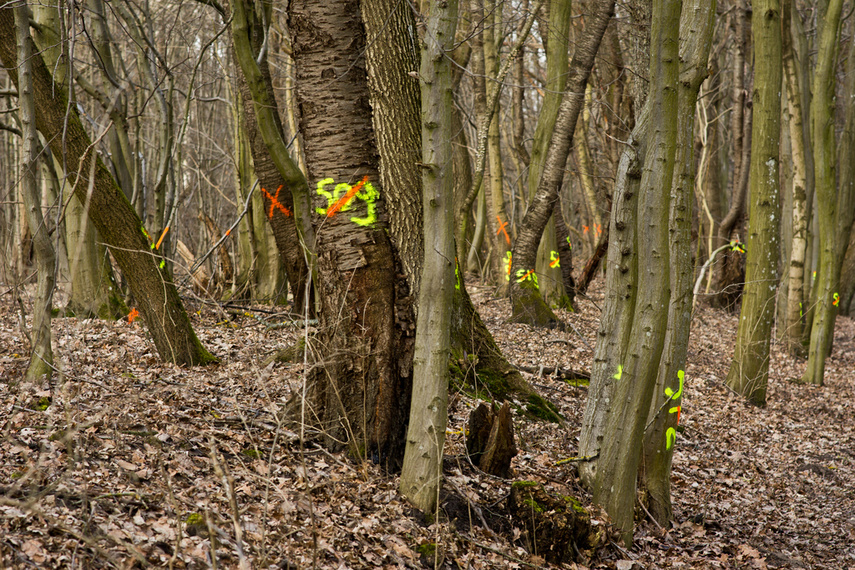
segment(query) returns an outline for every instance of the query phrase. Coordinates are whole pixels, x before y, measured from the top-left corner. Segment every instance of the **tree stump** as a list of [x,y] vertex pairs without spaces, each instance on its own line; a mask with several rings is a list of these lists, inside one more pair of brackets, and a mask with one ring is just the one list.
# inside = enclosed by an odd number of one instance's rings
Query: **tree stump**
[[527,549],[532,553],[544,558],[551,563],[558,564],[579,561],[582,556],[589,558],[593,555],[594,551],[605,543],[607,536],[606,527],[599,525],[592,525],[589,513],[576,499],[570,496],[554,496],[547,492],[540,483],[530,481],[517,481],[512,485],[508,505],[512,521],[522,529]]
[[486,473],[507,479],[510,475],[510,464],[512,459],[517,453],[514,437],[510,406],[506,401],[499,410],[482,403],[471,413],[468,422],[466,443],[468,452],[474,464]]

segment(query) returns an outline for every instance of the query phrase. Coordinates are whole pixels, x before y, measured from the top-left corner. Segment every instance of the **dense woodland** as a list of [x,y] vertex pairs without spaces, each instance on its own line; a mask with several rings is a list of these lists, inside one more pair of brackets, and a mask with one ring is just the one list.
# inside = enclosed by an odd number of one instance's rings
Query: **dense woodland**
[[0,566],[11,567],[542,568],[855,568],[855,323],[855,74],[855,3],[843,0],[338,0],[333,2],[244,0],[31,2],[0,0],[0,383],[3,407],[0,442]]

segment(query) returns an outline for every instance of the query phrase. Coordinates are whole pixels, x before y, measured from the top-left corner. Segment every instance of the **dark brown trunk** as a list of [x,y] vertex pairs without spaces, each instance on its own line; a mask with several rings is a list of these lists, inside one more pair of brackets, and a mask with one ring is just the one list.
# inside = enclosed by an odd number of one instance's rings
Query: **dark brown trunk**
[[326,446],[335,449],[348,445],[354,454],[380,462],[392,469],[398,468],[402,456],[411,378],[411,352],[402,348],[402,331],[395,323],[408,324],[395,318],[399,289],[406,286],[388,236],[385,190],[381,185],[364,58],[365,36],[357,0],[323,3],[300,0],[289,5],[289,28],[292,34],[301,130],[304,136],[308,178],[318,189],[313,199],[320,300],[318,352],[322,356],[309,380],[305,419],[323,430]]

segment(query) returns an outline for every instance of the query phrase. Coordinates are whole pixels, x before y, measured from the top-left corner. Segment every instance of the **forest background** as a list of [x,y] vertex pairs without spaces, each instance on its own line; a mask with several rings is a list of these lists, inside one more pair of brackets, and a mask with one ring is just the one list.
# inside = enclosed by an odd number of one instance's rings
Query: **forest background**
[[[293,3],[105,3],[93,0],[76,12],[62,5],[7,3],[0,10],[5,85],[0,90],[0,142],[6,166],[0,172],[4,302],[21,321],[7,357],[12,413],[5,429],[11,455],[22,452],[4,490],[9,513],[35,513],[43,496],[54,496],[74,470],[39,481],[44,448],[26,460],[26,412],[67,412],[66,427],[45,435],[71,446],[91,428],[59,393],[76,373],[52,340],[51,317],[112,319],[131,325],[141,314],[160,360],[188,366],[226,360],[200,318],[236,322],[252,315],[268,335],[288,325],[307,331],[276,357],[304,363],[295,384],[265,406],[294,442],[384,465],[386,476],[403,468],[400,492],[429,514],[444,503],[439,484],[443,468],[449,385],[453,423],[460,397],[510,401],[519,414],[568,427],[568,406],[586,406],[578,441],[564,448],[574,468],[559,479],[584,487],[615,523],[614,553],[633,542],[636,500],[663,533],[675,520],[670,497],[672,456],[678,433],[693,314],[742,315],[725,384],[754,405],[765,406],[775,352],[804,367],[788,377],[825,390],[828,356],[850,347],[834,337],[835,318],[855,311],[855,248],[848,248],[855,209],[849,168],[853,147],[851,6],[845,2],[657,2],[597,3],[541,2],[383,3],[342,3],[333,8]],[[583,405],[537,388],[544,363],[510,359],[503,328],[522,326],[545,338],[566,333],[563,343],[591,352],[589,372],[557,361],[549,374],[591,383]],[[211,433],[208,468],[221,477],[235,536],[213,539],[221,524],[205,520],[209,564],[221,538],[241,565],[248,564],[233,479]],[[115,534],[108,548],[95,533],[64,531],[99,560],[111,547],[147,559]],[[598,563],[597,513],[590,545],[545,560]],[[466,286],[511,300],[504,326]],[[511,521],[509,533],[538,560],[536,528]],[[759,550],[746,544],[715,555],[766,563]],[[437,565],[455,546],[423,540],[431,553],[410,549]],[[250,372],[267,384],[278,364],[269,361]],[[174,563],[185,538],[179,532],[166,552]],[[413,466],[409,446],[423,450],[424,465]],[[44,546],[18,540],[10,553]],[[188,529],[193,515],[171,505]],[[317,531],[307,555],[318,564]],[[574,318],[596,311],[581,331]],[[607,404],[612,398],[629,403],[623,411]]]

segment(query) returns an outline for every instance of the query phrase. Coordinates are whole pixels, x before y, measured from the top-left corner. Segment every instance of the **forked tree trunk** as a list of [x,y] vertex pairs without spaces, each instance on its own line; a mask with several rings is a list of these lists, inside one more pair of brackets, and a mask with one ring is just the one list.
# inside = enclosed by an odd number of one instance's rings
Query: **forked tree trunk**
[[679,419],[692,310],[693,267],[692,262],[692,215],[694,180],[694,116],[700,86],[707,76],[707,63],[712,42],[716,2],[707,0],[685,0],[680,22],[680,80],[678,86],[678,127],[676,157],[669,218],[670,236],[670,298],[665,339],[645,433],[642,460],[639,470],[639,484],[649,512],[660,524],[667,528],[672,516],[670,489],[671,464]]
[[[44,138],[50,142],[52,152],[58,156],[65,152],[69,181],[80,201],[86,201],[91,172],[90,219],[120,266],[138,303],[159,354],[164,360],[184,365],[205,364],[215,359],[204,349],[195,334],[177,291],[166,272],[155,263],[140,220],[100,159],[93,160],[91,142],[82,125],[76,110],[68,105],[64,88],[54,82],[41,57],[35,55],[32,59],[37,125]],[[12,8],[0,8],[0,58],[17,85],[14,24]]]
[[733,359],[726,382],[729,387],[756,405],[765,405],[769,364],[770,346],[775,309],[779,247],[779,150],[781,113],[782,45],[780,0],[756,0],[753,7],[752,28],[754,43],[755,77],[754,81],[752,143],[750,163],[750,188],[749,233],[746,242],[746,280]]
[[[588,407],[606,407],[604,427],[601,436],[592,489],[595,501],[604,506],[619,530],[625,544],[631,544],[637,478],[643,440],[665,341],[671,289],[669,231],[670,194],[674,176],[678,117],[679,39],[681,0],[654,1],[651,32],[650,84],[649,107],[650,117],[648,150],[645,157],[635,215],[627,220],[635,226],[637,245],[637,274],[632,278],[637,289],[633,311],[624,315],[623,331],[632,328],[626,343],[617,353],[618,360],[615,370],[603,371],[614,379],[612,403],[594,400],[595,392],[589,391]],[[605,344],[605,336],[601,336],[597,345]],[[601,377],[592,379],[591,391],[595,381],[603,382]],[[621,260],[621,252],[610,263]]]

